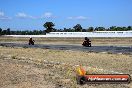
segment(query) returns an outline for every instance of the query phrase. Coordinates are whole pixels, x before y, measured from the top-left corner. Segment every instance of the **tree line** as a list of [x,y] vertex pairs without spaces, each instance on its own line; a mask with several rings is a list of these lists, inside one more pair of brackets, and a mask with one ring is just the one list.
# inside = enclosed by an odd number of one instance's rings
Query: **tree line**
[[0,28],[0,35],[41,35],[51,32],[85,32],[100,31],[130,31],[131,30],[132,32],[132,26],[124,27],[120,27],[112,26],[108,28],[102,27],[97,27],[93,28],[95,27],[90,27],[86,29],[82,28],[83,27],[79,24],[76,25],[72,28],[68,28],[58,29],[54,28],[55,24],[51,22],[48,22],[44,23],[43,27],[47,29],[45,30],[32,30],[34,31],[27,30],[19,31],[21,30],[15,31],[12,30],[11,32],[10,28],[6,29],[7,30],[2,30],[2,28]]
[[9,29],[11,28],[9,28],[6,30],[2,30],[2,28],[0,28],[0,35],[41,35],[45,34],[45,31],[39,30],[32,30],[34,31],[25,30],[21,31],[20,30],[14,31]]
[[62,29],[58,29],[52,28],[56,25],[54,23],[50,22],[46,22],[43,26],[47,29],[44,31],[49,32],[86,32],[99,31],[128,31],[132,30],[132,26],[124,27],[120,27],[112,26],[108,28],[102,27],[97,27],[93,28],[95,27],[90,27],[86,29],[82,28],[83,27],[79,24],[76,25],[72,28],[67,28],[69,29],[66,28]]

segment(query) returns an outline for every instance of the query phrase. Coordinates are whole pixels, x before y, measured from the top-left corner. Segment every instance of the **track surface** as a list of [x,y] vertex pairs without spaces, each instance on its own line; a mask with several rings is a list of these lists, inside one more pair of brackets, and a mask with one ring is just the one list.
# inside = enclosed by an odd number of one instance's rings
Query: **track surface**
[[31,48],[38,48],[47,49],[51,49],[66,50],[73,50],[78,51],[76,50],[80,51],[95,52],[101,52],[116,53],[131,54],[132,54],[132,47],[130,46],[123,46],[125,47],[121,46],[98,46],[86,47],[75,45],[53,45],[49,44],[49,45],[40,44],[30,45],[26,44],[14,43],[0,43],[0,46],[12,47],[16,47]]

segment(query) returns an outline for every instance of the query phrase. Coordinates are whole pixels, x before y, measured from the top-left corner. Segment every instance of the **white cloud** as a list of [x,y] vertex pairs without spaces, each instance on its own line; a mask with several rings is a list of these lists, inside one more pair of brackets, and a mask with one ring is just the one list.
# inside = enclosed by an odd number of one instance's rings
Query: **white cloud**
[[0,12],[0,16],[4,16],[4,12]]
[[52,13],[48,12],[47,11],[44,15],[44,16],[49,18],[52,17]]
[[68,19],[74,19],[74,17],[68,17]]
[[13,18],[6,16],[4,12],[0,12],[0,20],[9,20]]
[[40,17],[43,18],[55,18],[57,16],[55,16],[50,12],[46,12]]
[[16,17],[20,18],[24,18],[25,19],[26,18],[35,19],[36,17],[25,14],[27,13],[23,13],[19,12],[21,13],[17,13]]
[[83,16],[78,16],[74,17],[68,17],[68,19],[73,20],[71,19],[80,20],[84,20],[89,19],[87,17]]
[[41,16],[37,17],[29,15],[25,14],[27,13],[20,12],[18,13],[17,13],[16,17],[24,19],[30,18],[31,19],[35,19],[48,18],[55,18],[57,16],[55,16],[50,12],[46,12]]
[[24,13],[19,13],[15,16],[22,18],[26,18],[28,16]]
[[79,16],[75,18],[81,20],[86,20],[88,18],[83,16]]

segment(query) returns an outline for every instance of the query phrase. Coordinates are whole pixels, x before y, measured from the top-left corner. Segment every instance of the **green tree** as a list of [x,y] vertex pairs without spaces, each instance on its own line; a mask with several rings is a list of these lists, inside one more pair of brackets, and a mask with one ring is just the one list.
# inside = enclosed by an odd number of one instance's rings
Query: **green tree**
[[10,28],[8,28],[6,32],[7,35],[10,35],[11,31],[10,33]]
[[112,26],[108,29],[111,31],[116,31],[116,26]]
[[42,30],[41,30],[39,30],[39,34],[41,34],[42,36],[43,32]]
[[34,30],[33,33],[34,35],[38,35],[39,33],[39,31],[38,30]]
[[105,31],[105,28],[103,27],[98,27],[98,31]]
[[2,28],[0,28],[0,35],[2,35]]
[[46,28],[45,32],[48,33],[53,31],[53,27],[55,26],[54,23],[50,22],[46,22],[43,26]]
[[98,31],[99,30],[97,26],[94,30],[94,31]]
[[122,26],[121,31],[128,31],[127,27],[123,27]]
[[7,30],[2,30],[2,35],[6,35],[7,34]]
[[132,30],[132,26],[128,26],[127,29],[128,30]]
[[68,27],[67,32],[75,32],[75,30],[70,28],[69,29]]
[[86,29],[82,29],[82,32],[86,32],[87,30]]
[[65,28],[64,27],[63,32],[68,32],[68,30],[69,29]]
[[94,31],[94,28],[93,27],[89,27],[88,30],[88,32],[90,32]]
[[125,27],[116,27],[115,31],[127,31],[127,28]]
[[75,32],[81,32],[82,30],[82,26],[79,24],[78,24],[73,27],[75,30]]

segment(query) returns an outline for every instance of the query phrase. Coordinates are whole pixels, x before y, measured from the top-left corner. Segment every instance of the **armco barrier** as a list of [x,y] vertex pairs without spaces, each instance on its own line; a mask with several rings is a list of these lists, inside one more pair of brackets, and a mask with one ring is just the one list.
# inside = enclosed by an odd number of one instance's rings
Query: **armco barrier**
[[19,37],[132,37],[132,31],[95,31],[93,32],[54,32],[46,33],[46,35],[7,35],[5,36]]

